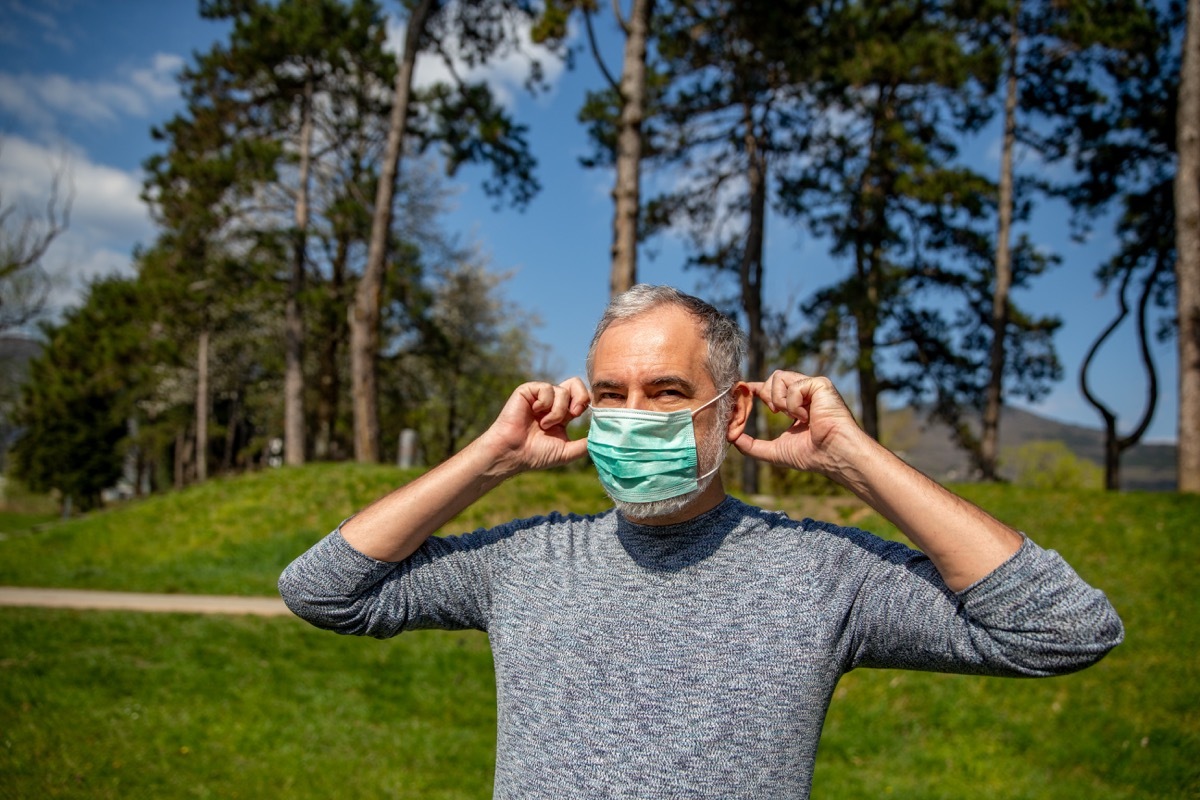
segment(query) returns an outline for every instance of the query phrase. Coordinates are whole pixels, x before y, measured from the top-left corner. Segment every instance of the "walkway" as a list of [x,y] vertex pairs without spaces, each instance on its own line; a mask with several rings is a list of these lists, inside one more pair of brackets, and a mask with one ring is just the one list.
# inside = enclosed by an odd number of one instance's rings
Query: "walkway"
[[0,607],[28,606],[76,609],[119,610],[149,612],[282,616],[291,614],[280,598],[119,592],[111,591],[13,587],[0,587]]

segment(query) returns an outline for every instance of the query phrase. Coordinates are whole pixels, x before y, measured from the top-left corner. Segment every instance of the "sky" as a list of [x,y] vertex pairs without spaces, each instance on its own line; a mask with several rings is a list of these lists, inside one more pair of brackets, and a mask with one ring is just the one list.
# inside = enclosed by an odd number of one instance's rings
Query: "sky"
[[[69,227],[47,254],[46,266],[57,275],[56,304],[71,305],[89,279],[109,273],[132,274],[131,255],[136,246],[152,243],[156,232],[140,199],[142,161],[160,149],[150,138],[151,127],[167,121],[182,105],[175,76],[198,53],[222,39],[227,28],[199,17],[198,3],[187,0],[0,0],[0,200],[34,209],[44,206],[54,169],[64,167],[74,191]],[[464,168],[451,182],[453,196],[442,225],[489,256],[491,269],[512,275],[502,288],[508,301],[539,320],[530,334],[545,346],[545,368],[560,378],[581,373],[592,328],[608,299],[612,172],[585,169],[578,161],[589,150],[585,130],[576,117],[586,92],[603,84],[588,51],[578,52],[573,69],[543,58],[551,91],[533,97],[521,87],[523,68],[517,59],[497,64],[482,74],[517,119],[527,126],[543,189],[524,212],[497,205],[480,191],[483,170]],[[1047,201],[1038,205],[1027,231],[1036,243],[1062,257],[1062,264],[1014,300],[1030,312],[1059,315],[1064,323],[1055,341],[1066,373],[1047,398],[1027,408],[1044,416],[1096,429],[1103,424],[1078,389],[1078,368],[1093,339],[1116,313],[1115,297],[1102,294],[1092,272],[1114,250],[1111,220],[1099,220],[1086,244],[1070,239],[1067,208]],[[849,264],[830,259],[826,245],[790,222],[774,217],[768,219],[765,302],[770,309],[791,312],[812,292],[845,276]],[[1095,390],[1117,413],[1124,433],[1141,413],[1146,385],[1129,322],[1094,365]],[[679,240],[662,236],[641,249],[638,280],[668,284],[705,296],[710,282],[705,274],[681,268],[686,255]],[[1177,428],[1175,343],[1154,345],[1161,397],[1146,440],[1175,441]],[[994,130],[964,148],[964,161],[985,174],[998,174],[999,142]],[[621,41],[610,14],[597,15],[598,33],[611,70],[619,71]],[[437,64],[419,63],[417,82],[436,80]],[[390,14],[400,3],[384,1]],[[400,42],[398,21],[392,39]]]

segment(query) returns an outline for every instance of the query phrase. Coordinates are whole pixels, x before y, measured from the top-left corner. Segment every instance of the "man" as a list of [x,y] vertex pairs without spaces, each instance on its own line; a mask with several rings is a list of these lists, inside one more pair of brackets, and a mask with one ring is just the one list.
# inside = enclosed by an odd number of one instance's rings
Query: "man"
[[[1122,640],[1122,624],[1102,593],[1086,585],[1061,559],[925,477],[862,433],[829,380],[779,371],[763,383],[737,381],[745,343],[735,324],[704,302],[665,287],[637,286],[614,300],[598,327],[587,359],[591,392],[575,377],[557,386],[531,382],[516,389],[489,430],[456,456],[347,521],[284,571],[279,587],[292,610],[311,623],[340,632],[385,637],[418,627],[486,629],[496,666],[498,726],[495,796],[506,798],[807,798],[821,725],[839,675],[860,665],[1037,677],[1072,671],[1094,662]],[[923,552],[855,530],[756,509],[726,495],[718,469],[730,443],[749,458],[831,476],[897,525]],[[589,451],[616,509],[593,517],[553,514],[451,538],[429,538],[434,531],[503,480],[524,471],[568,464]],[[790,416],[795,423],[775,440],[757,440],[744,429],[753,402]],[[592,407],[588,440],[570,441],[565,426]]]

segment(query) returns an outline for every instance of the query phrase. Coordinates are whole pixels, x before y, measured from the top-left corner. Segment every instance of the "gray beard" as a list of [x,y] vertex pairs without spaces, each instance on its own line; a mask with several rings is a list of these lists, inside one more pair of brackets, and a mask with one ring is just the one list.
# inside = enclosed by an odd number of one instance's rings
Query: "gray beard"
[[[719,464],[723,463],[729,444],[725,440],[724,425],[714,425],[710,433],[700,444],[698,451],[698,473],[712,472],[698,481],[697,488],[685,494],[676,497],[646,502],[629,502],[610,497],[616,509],[629,519],[640,521],[673,515],[685,509],[705,491],[719,473]],[[721,449],[721,444],[725,444],[725,449]]]

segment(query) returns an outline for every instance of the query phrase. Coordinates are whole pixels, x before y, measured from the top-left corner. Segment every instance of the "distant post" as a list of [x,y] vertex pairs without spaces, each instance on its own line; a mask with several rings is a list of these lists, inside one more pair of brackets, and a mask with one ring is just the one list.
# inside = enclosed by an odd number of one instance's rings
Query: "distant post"
[[417,443],[417,431],[405,428],[399,433],[398,466],[402,468],[410,468],[416,465]]

